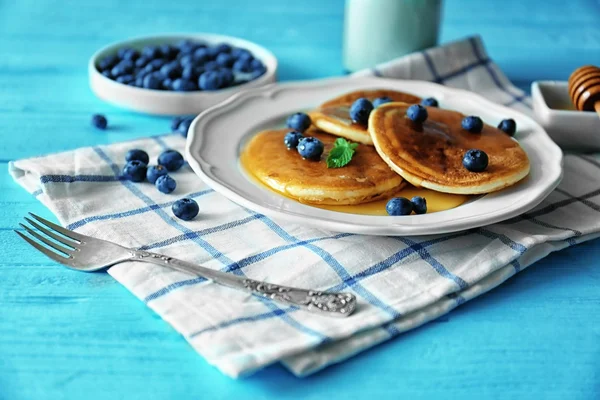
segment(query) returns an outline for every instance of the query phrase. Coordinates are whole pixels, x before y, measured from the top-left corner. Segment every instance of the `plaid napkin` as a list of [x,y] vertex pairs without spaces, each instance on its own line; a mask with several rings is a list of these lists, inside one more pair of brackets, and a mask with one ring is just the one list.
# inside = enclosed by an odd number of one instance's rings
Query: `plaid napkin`
[[[164,195],[147,183],[134,183],[118,179],[127,149],[144,148],[154,160],[165,148],[184,150],[184,139],[177,135],[164,135],[130,142],[89,148],[14,162],[8,167],[15,180],[48,207],[67,228],[140,249],[150,250],[225,271],[284,285],[355,292],[360,310],[348,319],[327,318],[284,306],[158,266],[132,262],[115,265],[108,272],[182,334],[206,360],[231,377],[245,375],[279,360],[296,375],[306,375],[443,315],[459,305],[491,289],[549,253],[600,236],[600,161],[593,156],[568,155],[565,160],[565,177],[560,187],[535,209],[516,218],[484,228],[450,234],[424,237],[373,237],[331,232],[295,225],[284,225],[234,204],[203,184],[187,166],[173,174],[178,184],[175,194]],[[427,80],[474,91],[500,103],[529,113],[531,101],[511,84],[487,56],[479,38],[474,37],[396,60],[362,74]],[[202,212],[194,221],[184,222],[174,217],[170,209],[174,200],[186,196],[196,199]]]

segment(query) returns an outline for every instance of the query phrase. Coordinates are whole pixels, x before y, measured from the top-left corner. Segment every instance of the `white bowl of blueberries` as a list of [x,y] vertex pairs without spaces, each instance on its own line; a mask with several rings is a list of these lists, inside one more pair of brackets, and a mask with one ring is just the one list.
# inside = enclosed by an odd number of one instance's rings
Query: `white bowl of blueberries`
[[141,112],[159,115],[185,115],[196,114],[226,99],[239,91],[265,85],[276,81],[277,60],[270,51],[254,43],[238,38],[212,34],[175,34],[136,38],[108,45],[94,54],[90,60],[88,69],[91,88],[98,97],[119,106]]

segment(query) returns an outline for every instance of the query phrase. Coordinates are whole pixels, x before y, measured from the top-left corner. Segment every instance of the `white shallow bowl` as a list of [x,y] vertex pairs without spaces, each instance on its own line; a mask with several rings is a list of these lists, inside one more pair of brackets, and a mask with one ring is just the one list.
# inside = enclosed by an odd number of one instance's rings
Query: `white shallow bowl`
[[532,84],[532,94],[533,106],[536,118],[556,143],[565,150],[580,151],[600,151],[600,119],[596,112],[584,112],[576,110],[573,106],[568,91],[568,81],[537,81]]
[[[190,127],[186,149],[187,159],[194,171],[210,186],[236,203],[280,221],[286,221],[333,231],[375,235],[419,235],[438,234],[483,226],[513,217],[529,210],[541,202],[558,184],[562,176],[562,152],[535,121],[524,114],[491,102],[473,93],[427,82],[395,80],[365,77],[356,79],[341,78],[293,83],[277,84],[241,93],[199,115]],[[240,151],[251,136],[264,129],[283,126],[286,117],[299,110],[309,109],[334,96],[354,90],[384,88],[403,91],[425,97],[433,96],[439,100],[441,107],[460,111],[466,114],[481,116],[485,122],[495,126],[504,118],[514,118],[518,127],[517,139],[529,155],[532,171],[525,180],[516,185],[498,192],[478,197],[454,209],[428,214],[396,217],[357,215],[315,208],[277,194],[254,183],[242,170],[239,164]]]
[[[119,106],[140,112],[158,115],[184,115],[197,114],[239,92],[247,89],[259,87],[276,81],[277,59],[270,51],[252,42],[234,37],[212,34],[196,33],[198,34],[168,34],[153,36],[140,37],[111,44],[97,51],[91,58],[88,65],[89,81],[91,89],[99,98]],[[260,77],[247,83],[237,86],[214,91],[203,91],[181,92],[145,89],[119,83],[102,75],[96,67],[98,61],[105,57],[116,53],[119,48],[128,47],[140,50],[146,45],[173,44],[186,39],[212,44],[226,43],[234,47],[240,47],[248,50],[266,66],[266,72]]]

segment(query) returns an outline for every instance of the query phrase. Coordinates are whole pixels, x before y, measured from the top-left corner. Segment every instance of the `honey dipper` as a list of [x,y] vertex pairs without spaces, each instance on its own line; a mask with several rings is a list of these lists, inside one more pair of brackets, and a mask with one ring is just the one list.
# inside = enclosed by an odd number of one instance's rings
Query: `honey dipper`
[[579,111],[596,111],[600,117],[600,68],[595,66],[588,65],[579,68],[574,71],[569,78],[568,84],[569,86],[569,94],[574,105]]

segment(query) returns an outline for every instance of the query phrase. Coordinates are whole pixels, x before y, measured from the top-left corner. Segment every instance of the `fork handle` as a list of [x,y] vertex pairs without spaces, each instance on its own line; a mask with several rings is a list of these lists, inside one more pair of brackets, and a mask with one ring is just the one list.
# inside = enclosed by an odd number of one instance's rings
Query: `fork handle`
[[181,260],[163,255],[144,251],[132,250],[130,260],[146,262],[159,265],[190,274],[203,277],[216,283],[236,289],[241,290],[285,304],[298,307],[302,309],[324,315],[335,317],[346,317],[353,313],[356,307],[356,298],[353,294],[345,292],[336,293],[302,289],[272,284],[247,278],[229,273],[214,270]]

